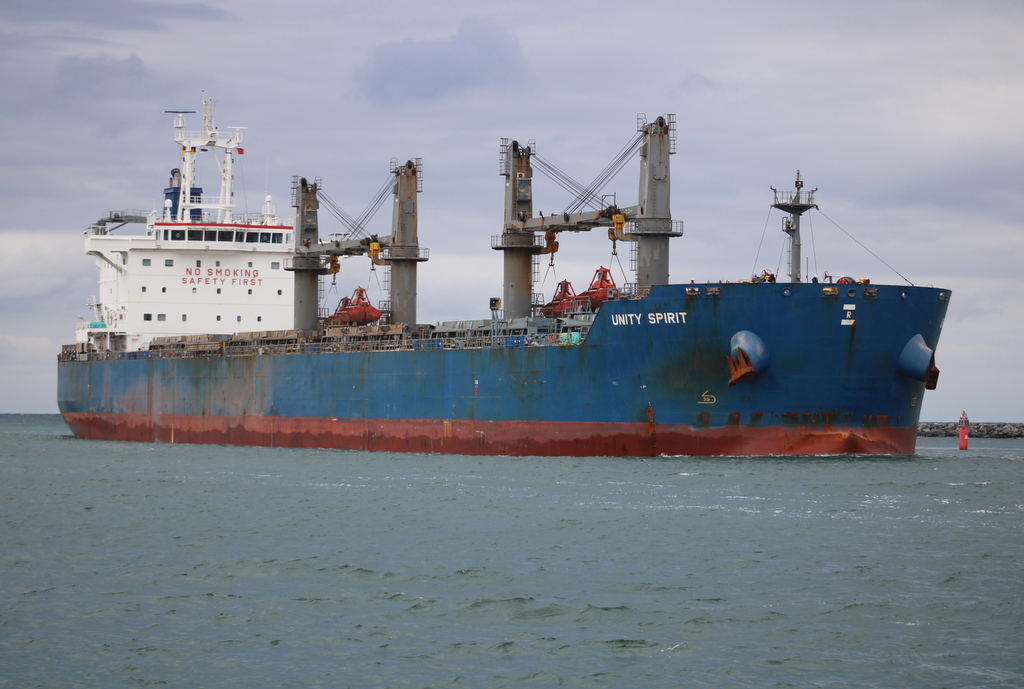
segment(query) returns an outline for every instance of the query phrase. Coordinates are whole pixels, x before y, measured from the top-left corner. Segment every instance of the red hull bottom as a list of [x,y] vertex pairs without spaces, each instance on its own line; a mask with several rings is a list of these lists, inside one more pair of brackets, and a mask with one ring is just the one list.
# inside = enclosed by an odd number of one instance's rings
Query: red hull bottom
[[63,413],[64,420],[76,436],[83,439],[176,443],[188,443],[482,455],[539,456],[738,456],[864,453],[869,454],[913,454],[916,446],[916,427],[843,428],[834,426],[791,426],[696,428],[685,424],[548,422],[409,419],[398,420],[297,417],[152,416],[139,414],[115,414]]

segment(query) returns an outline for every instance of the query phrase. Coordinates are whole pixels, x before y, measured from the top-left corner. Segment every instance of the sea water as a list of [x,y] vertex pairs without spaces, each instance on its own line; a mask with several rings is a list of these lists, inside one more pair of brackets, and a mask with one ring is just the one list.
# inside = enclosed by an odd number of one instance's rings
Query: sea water
[[57,416],[1,416],[0,426],[0,687],[19,687],[591,687],[1024,687],[1024,442],[972,440],[970,451],[957,451],[955,439],[921,439],[913,457],[664,458],[652,459],[488,457],[84,441],[73,438]]

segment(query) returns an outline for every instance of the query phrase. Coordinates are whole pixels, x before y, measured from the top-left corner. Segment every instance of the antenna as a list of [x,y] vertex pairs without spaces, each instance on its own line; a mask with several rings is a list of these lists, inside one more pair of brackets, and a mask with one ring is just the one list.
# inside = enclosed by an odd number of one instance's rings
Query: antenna
[[164,110],[165,114],[175,114],[174,124],[173,126],[177,129],[184,129],[185,123],[184,114],[194,114],[197,112],[193,110]]

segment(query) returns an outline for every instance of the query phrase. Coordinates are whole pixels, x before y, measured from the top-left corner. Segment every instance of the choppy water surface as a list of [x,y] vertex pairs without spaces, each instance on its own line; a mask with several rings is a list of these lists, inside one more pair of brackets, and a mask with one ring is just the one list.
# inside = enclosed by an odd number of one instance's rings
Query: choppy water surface
[[778,687],[1018,687],[1024,685],[1024,490],[1024,442],[973,440],[970,452],[957,451],[954,439],[921,439],[915,458],[526,459],[92,442],[73,439],[57,416],[0,416],[0,687],[121,687],[160,684],[176,687]]

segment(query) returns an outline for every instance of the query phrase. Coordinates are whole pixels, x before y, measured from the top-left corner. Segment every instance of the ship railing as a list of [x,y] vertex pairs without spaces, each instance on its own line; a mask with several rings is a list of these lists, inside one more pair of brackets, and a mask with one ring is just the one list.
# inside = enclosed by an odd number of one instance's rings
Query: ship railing
[[[225,147],[231,144],[237,147],[243,142],[243,132],[238,128],[227,127],[234,130],[229,135],[225,136],[223,132],[219,132],[215,131],[211,132],[206,130],[200,131],[187,131],[182,129],[175,133],[174,140],[183,145],[190,142],[203,141],[205,146]],[[212,141],[211,134],[215,137]]]
[[110,233],[128,223],[136,223],[143,224],[151,222],[151,217],[155,211],[150,211],[134,209],[128,209],[117,211],[110,211],[105,214],[95,223],[87,228],[92,235],[104,235]]
[[189,205],[193,208],[200,207],[221,209],[234,208],[235,203],[224,204],[220,196],[207,195],[199,196],[193,195],[189,197]]
[[297,270],[327,270],[329,267],[329,259],[327,256],[315,255],[300,255],[302,254],[284,259],[284,268],[286,271]]
[[[58,361],[93,360],[125,360],[311,354],[345,352],[363,352],[483,349],[581,345],[585,341],[590,324],[587,320],[552,320],[555,324],[541,332],[530,332],[522,328],[472,326],[464,330],[434,331],[429,338],[413,337],[404,332],[388,330],[328,336],[269,337],[264,339],[226,340],[219,336],[214,340],[192,340],[176,342],[158,342],[151,350],[131,351],[94,350],[87,353],[74,351],[70,346],[60,353]],[[473,326],[487,321],[471,322]]]
[[386,260],[404,260],[425,261],[429,259],[429,249],[421,247],[409,246],[390,245],[380,249],[380,258]]
[[665,235],[675,237],[682,236],[684,231],[684,225],[683,221],[673,220],[666,218],[637,218],[637,219],[627,222],[624,231],[627,235]]
[[773,188],[775,200],[775,204],[802,206],[800,205],[814,206],[814,196],[815,190],[780,191]]
[[232,224],[255,226],[278,226],[293,227],[293,219],[274,216],[269,216],[257,213],[247,213],[245,214],[232,214],[231,221]]
[[506,232],[499,235],[492,235],[491,240],[491,248],[497,250],[515,248],[543,248],[546,243],[542,234],[538,236],[532,232]]

